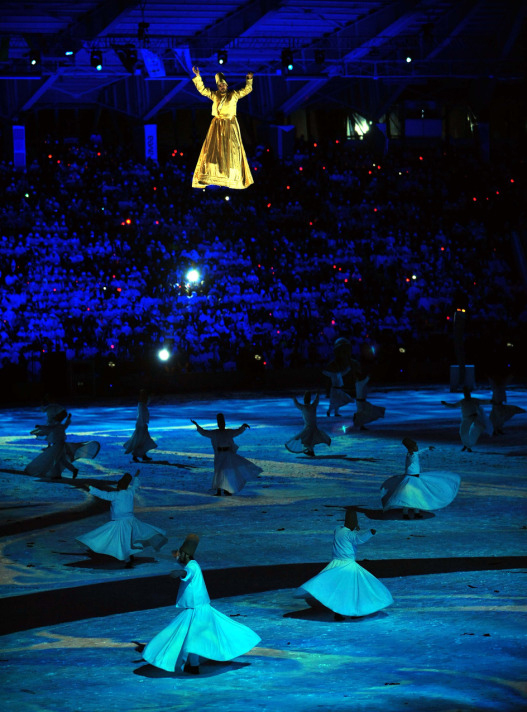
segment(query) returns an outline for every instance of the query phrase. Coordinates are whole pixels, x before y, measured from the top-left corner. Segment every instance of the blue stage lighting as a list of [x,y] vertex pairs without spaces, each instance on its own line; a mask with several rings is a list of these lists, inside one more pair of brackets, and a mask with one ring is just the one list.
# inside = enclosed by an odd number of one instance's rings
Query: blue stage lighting
[[293,56],[293,52],[289,49],[284,49],[281,54],[281,58],[282,64],[286,67],[288,71],[292,71],[294,67]]
[[102,56],[102,52],[98,50],[92,50],[90,57],[90,62],[91,66],[95,68],[98,72],[102,70],[102,64],[103,60]]

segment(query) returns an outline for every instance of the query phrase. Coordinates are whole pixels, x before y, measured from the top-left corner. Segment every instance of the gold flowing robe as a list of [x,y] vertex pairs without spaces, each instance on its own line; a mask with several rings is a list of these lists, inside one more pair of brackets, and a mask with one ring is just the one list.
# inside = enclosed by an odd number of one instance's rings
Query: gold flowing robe
[[217,90],[212,90],[204,86],[201,76],[195,76],[193,82],[200,94],[212,100],[212,112],[213,118],[202,148],[193,177],[192,187],[203,188],[207,185],[214,185],[236,189],[243,189],[254,183],[242,142],[240,130],[236,115],[236,107],[238,100],[252,91],[252,78],[247,78],[245,87],[239,90],[228,90],[224,95]]

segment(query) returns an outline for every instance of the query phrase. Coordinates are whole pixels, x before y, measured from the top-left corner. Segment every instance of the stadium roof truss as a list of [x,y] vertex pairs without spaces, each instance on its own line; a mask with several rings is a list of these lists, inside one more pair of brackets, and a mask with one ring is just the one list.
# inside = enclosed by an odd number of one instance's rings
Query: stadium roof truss
[[[255,117],[275,121],[305,106],[329,107],[346,105],[376,120],[410,86],[438,82],[448,83],[473,82],[488,89],[500,81],[523,82],[525,78],[527,35],[526,28],[527,2],[521,0],[365,0],[354,2],[342,0],[203,0],[195,4],[178,0],[152,1],[14,0],[0,2],[0,116],[6,121],[19,120],[24,112],[43,107],[100,105],[146,121],[169,108],[194,106],[203,101],[191,85],[192,65],[198,65],[207,84],[212,85],[215,73],[221,69],[232,84],[243,83],[247,71],[255,72],[255,89],[245,107]],[[225,64],[217,63],[222,52]]]

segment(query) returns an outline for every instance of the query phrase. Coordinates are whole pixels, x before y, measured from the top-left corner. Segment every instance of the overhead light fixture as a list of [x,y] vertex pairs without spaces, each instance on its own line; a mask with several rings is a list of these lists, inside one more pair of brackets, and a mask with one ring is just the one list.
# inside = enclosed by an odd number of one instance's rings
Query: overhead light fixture
[[124,67],[130,74],[134,74],[136,70],[138,62],[138,55],[137,50],[134,46],[130,45],[115,47],[114,45],[113,49],[119,58]]
[[101,71],[103,62],[102,52],[98,50],[92,50],[90,56],[90,65],[96,69],[97,71]]
[[141,22],[138,24],[137,37],[139,41],[143,41],[147,40],[148,32],[149,26],[150,28],[150,23],[145,22]]
[[315,49],[314,53],[314,57],[316,64],[320,64],[318,65],[324,64],[325,60],[325,51],[320,49]]
[[294,67],[293,58],[293,52],[289,49],[283,49],[281,55],[282,65],[286,67],[288,71],[292,71]]
[[227,63],[228,56],[226,50],[221,50],[223,51],[218,51],[217,56],[217,58],[218,64],[223,65]]
[[412,61],[412,57],[408,55],[406,58],[406,62],[409,63],[413,62]]
[[39,51],[37,50],[32,50],[29,55],[29,59],[31,66],[35,67],[40,64],[41,60],[41,55]]

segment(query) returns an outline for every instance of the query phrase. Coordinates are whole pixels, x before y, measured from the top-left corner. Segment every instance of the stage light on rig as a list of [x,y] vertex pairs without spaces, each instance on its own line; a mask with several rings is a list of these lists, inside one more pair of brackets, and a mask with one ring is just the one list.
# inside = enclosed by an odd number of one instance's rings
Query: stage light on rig
[[41,54],[40,52],[36,50],[32,50],[29,55],[29,59],[31,67],[37,67],[41,62]]
[[144,22],[139,22],[137,30],[137,39],[141,42],[148,42],[148,32],[150,27],[150,23]]
[[98,50],[92,50],[90,57],[90,65],[98,71],[102,70],[103,59],[102,56],[102,52]]
[[406,55],[406,61],[407,63],[411,63],[412,62],[412,58],[409,54],[407,57]]
[[223,65],[227,63],[228,56],[226,51],[222,50],[223,51],[218,51],[217,56],[217,58],[218,64]]
[[165,347],[164,347],[158,351],[158,359],[164,362],[168,361],[171,355],[169,350]]
[[281,54],[281,58],[282,64],[288,71],[292,71],[294,67],[293,56],[293,52],[289,49],[284,49]]

